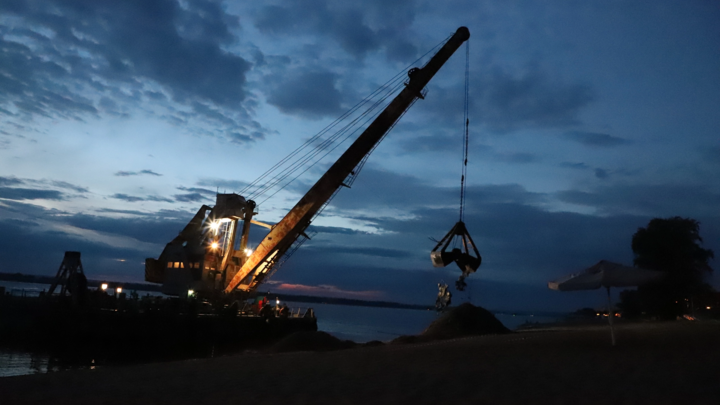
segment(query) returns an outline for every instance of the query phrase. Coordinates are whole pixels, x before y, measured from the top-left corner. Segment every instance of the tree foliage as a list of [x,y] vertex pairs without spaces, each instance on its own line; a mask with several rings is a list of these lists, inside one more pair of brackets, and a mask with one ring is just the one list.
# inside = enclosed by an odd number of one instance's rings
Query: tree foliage
[[632,238],[632,248],[635,255],[634,264],[638,267],[666,272],[667,276],[662,282],[640,286],[637,291],[627,291],[621,294],[622,306],[628,316],[643,314],[665,318],[673,318],[686,312],[690,301],[693,297],[709,292],[711,288],[704,280],[712,271],[707,262],[714,257],[713,250],[701,248],[702,240],[699,231],[700,223],[693,219],[677,217],[663,219],[659,218],[652,219],[646,228],[639,228]]

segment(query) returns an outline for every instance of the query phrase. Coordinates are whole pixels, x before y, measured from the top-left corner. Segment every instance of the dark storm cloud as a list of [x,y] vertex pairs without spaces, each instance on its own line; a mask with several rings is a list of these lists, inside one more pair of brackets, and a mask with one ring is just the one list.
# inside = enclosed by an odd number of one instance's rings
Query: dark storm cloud
[[689,184],[620,184],[599,187],[588,191],[574,190],[568,190],[557,193],[557,197],[564,202],[586,206],[593,207],[606,214],[639,213],[657,216],[686,216],[717,215],[720,204],[720,193],[705,186]]
[[145,175],[158,176],[162,176],[162,174],[157,173],[151,170],[143,170],[139,171],[119,171],[114,174],[114,176],[126,177],[131,176]]
[[324,0],[304,0],[300,1],[284,1],[274,5],[261,6],[254,15],[254,24],[262,33],[278,35],[321,35],[338,43],[343,50],[360,59],[370,52],[380,49],[385,49],[387,56],[391,59],[406,61],[417,53],[417,48],[404,36],[415,17],[415,5],[413,1],[368,1],[361,4],[336,2],[328,2]]
[[128,202],[152,201],[157,202],[173,202],[172,199],[156,196],[148,196],[142,197],[129,195],[120,193],[116,193],[109,197],[116,199],[122,200]]
[[587,146],[600,147],[613,147],[630,143],[625,139],[602,133],[587,132],[579,131],[571,131],[565,133],[564,136]]
[[0,198],[15,200],[64,200],[65,198],[64,194],[55,190],[45,190],[21,188],[0,187]]
[[286,113],[312,118],[320,118],[324,116],[336,116],[342,112],[341,106],[342,96],[335,86],[337,76],[329,71],[317,70],[297,71],[278,79],[268,95],[267,101]]

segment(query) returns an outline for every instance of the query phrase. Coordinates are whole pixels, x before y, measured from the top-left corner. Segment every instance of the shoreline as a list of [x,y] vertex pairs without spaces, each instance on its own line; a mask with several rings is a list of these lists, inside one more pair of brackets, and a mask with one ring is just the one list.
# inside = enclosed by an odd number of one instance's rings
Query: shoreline
[[0,379],[0,398],[9,403],[91,404],[166,403],[178,404],[258,402],[265,404],[441,403],[446,400],[467,403],[606,403],[611,400],[626,403],[716,403],[720,395],[720,348],[720,321],[622,323],[616,327],[617,346],[611,347],[608,328],[598,325],[517,332],[505,335],[488,335],[415,344],[373,346],[327,352],[252,353],[216,358],[10,377]]

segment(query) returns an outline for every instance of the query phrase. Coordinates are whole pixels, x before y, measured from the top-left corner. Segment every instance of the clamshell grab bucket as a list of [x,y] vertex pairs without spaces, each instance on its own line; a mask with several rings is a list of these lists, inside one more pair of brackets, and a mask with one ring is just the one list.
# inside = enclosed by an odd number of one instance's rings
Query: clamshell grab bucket
[[[481,264],[482,259],[476,247],[463,222],[457,222],[454,226],[435,247],[430,255],[434,267],[445,267],[454,262],[458,265],[465,276],[476,271]],[[457,237],[462,243],[462,249],[456,248],[446,251],[450,244]],[[475,253],[475,257],[470,253]]]

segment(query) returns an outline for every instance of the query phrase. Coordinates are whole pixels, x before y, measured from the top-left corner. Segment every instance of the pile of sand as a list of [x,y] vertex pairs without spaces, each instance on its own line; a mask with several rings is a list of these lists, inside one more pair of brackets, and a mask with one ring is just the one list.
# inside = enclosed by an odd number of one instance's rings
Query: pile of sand
[[[391,344],[403,344],[416,343],[478,335],[511,333],[493,314],[481,307],[477,307],[469,303],[465,303],[457,307],[453,308],[445,313],[429,325],[427,329],[418,336],[401,336],[393,340]],[[368,347],[384,345],[378,341],[373,341],[363,344],[358,344],[349,340],[341,340],[325,332],[317,331],[303,331],[294,333],[282,339],[269,348],[269,352],[314,351],[327,351],[347,349],[355,347]]]
[[275,352],[308,351],[327,351],[347,349],[356,346],[356,343],[349,340],[341,340],[325,332],[319,331],[301,331],[289,335],[279,341],[269,348],[269,352]]
[[468,336],[494,334],[503,334],[512,332],[504,326],[493,314],[481,307],[477,307],[469,303],[464,303],[459,306],[451,309],[430,324],[429,327],[418,336],[401,336],[392,341],[393,344],[400,344],[424,342],[435,340],[450,339]]

